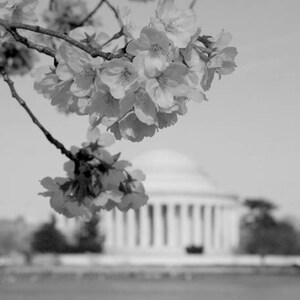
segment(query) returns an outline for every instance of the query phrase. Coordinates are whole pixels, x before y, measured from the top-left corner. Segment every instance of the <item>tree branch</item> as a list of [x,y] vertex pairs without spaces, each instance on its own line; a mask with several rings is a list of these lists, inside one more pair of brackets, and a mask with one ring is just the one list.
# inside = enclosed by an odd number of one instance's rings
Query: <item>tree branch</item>
[[102,48],[107,45],[114,40],[118,39],[124,35],[123,27],[121,27],[120,31],[114,34],[111,38],[101,45],[100,44],[100,48]]
[[64,147],[64,145],[53,137],[40,122],[27,105],[25,101],[20,97],[15,89],[14,84],[14,83],[10,78],[2,67],[0,67],[0,72],[2,75],[5,82],[6,82],[10,89],[12,97],[16,99],[17,101],[24,109],[30,117],[32,119],[33,123],[37,125],[38,127],[43,133],[49,142],[55,146],[55,147],[61,151],[61,153],[68,157],[71,161],[77,162],[77,158],[68,150]]
[[192,1],[189,7],[191,9],[193,9],[197,1],[198,0],[192,0]]
[[105,1],[106,0],[101,0],[93,10],[80,22],[75,26],[78,27],[85,25],[83,24],[88,21],[100,8]]
[[119,16],[119,14],[116,8],[107,0],[103,0],[110,9],[111,9],[115,16],[119,24],[120,28],[124,27],[123,26],[123,24]]
[[88,53],[93,57],[101,57],[105,59],[106,60],[111,60],[115,58],[119,58],[124,57],[131,58],[127,54],[121,53],[114,54],[109,52],[104,52],[97,49],[93,47],[86,45],[83,44],[71,38],[67,35],[63,33],[55,31],[38,26],[31,25],[15,22],[8,21],[6,20],[0,19],[0,24],[4,27],[8,27],[12,29],[16,29],[17,28],[26,30],[43,34],[55,37],[61,39],[78,48]]
[[20,35],[16,30],[17,29],[13,29],[9,26],[4,26],[3,24],[3,26],[13,37],[16,41],[21,43],[23,44],[29,48],[36,50],[41,53],[45,54],[54,58],[55,58],[55,51],[52,49],[48,47],[33,43],[25,37]]

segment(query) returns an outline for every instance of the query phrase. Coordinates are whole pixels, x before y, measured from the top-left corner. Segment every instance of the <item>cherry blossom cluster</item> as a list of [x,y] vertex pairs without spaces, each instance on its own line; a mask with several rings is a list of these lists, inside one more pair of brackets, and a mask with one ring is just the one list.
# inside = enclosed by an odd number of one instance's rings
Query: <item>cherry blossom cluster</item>
[[[235,59],[237,52],[236,48],[229,46],[232,36],[223,30],[216,38],[207,35],[203,35],[196,22],[196,15],[192,9],[179,9],[175,4],[175,0],[158,0],[155,15],[149,20],[148,25],[139,30],[131,20],[130,10],[126,8],[115,9],[107,0],[99,1],[97,8],[104,3],[114,12],[121,30],[112,36],[108,35],[90,19],[84,0],[75,0],[70,7],[70,0],[52,0],[49,10],[43,17],[49,28],[29,25],[38,21],[35,13],[38,0],[0,0],[0,44],[6,34],[10,34],[17,40],[22,41],[25,45],[49,56],[54,59],[54,64],[37,68],[33,72],[35,90],[49,100],[53,106],[64,112],[88,116],[90,125],[87,142],[80,148],[73,147],[70,153],[60,142],[52,143],[71,159],[63,166],[67,177],[45,178],[40,182],[47,191],[40,194],[50,198],[50,203],[54,210],[68,217],[80,216],[89,219],[101,209],[109,210],[115,207],[123,211],[130,208],[137,209],[148,201],[142,182],[145,176],[138,170],[130,170],[131,164],[127,161],[119,160],[119,155],[112,155],[104,148],[112,144],[112,139],[127,139],[135,143],[152,136],[159,130],[175,124],[180,116],[187,113],[187,102],[191,100],[199,102],[207,100],[206,93],[210,88],[215,77],[231,74],[236,68]],[[38,40],[40,44],[34,44],[23,35],[24,30],[32,31],[45,37]],[[97,126],[101,126],[112,133],[101,134]],[[10,83],[9,78],[5,80]]]
[[111,145],[114,141],[113,137],[110,133],[101,134],[98,128],[88,130],[88,142],[82,144],[82,148],[72,147],[71,151],[75,157],[75,161],[69,161],[64,164],[64,169],[66,173],[66,177],[59,177],[53,178],[47,177],[41,180],[41,184],[48,191],[39,194],[50,198],[50,204],[53,209],[59,213],[69,218],[76,217],[81,217],[88,220],[96,213],[102,209],[109,210],[115,207],[122,211],[126,211],[131,208],[137,209],[146,204],[148,199],[141,181],[145,179],[144,174],[139,170],[131,170],[131,163],[125,160],[119,160],[120,154],[112,155],[104,148]]
[[160,0],[157,5],[155,17],[151,18],[149,26],[143,27],[137,37],[137,32],[124,10],[120,11],[123,24],[123,32],[129,40],[121,49],[116,47],[110,43],[109,36],[93,27],[81,27],[70,31],[69,36],[82,44],[113,53],[125,54],[107,61],[101,57],[93,57],[86,52],[63,41],[56,52],[56,66],[43,67],[35,71],[35,89],[46,97],[50,99],[52,104],[71,112],[81,115],[88,115],[92,126],[102,125],[112,132],[117,139],[125,138],[134,141],[140,141],[145,137],[153,136],[157,130],[176,124],[179,115],[184,115],[187,111],[186,104],[189,100],[200,101],[207,99],[205,93],[209,89],[216,74],[220,77],[232,73],[236,66],[234,60],[237,53],[236,48],[228,46],[231,40],[231,35],[223,31],[214,39],[208,36],[202,36],[200,29],[196,25],[196,16],[192,9],[181,10],[177,8],[173,0]]

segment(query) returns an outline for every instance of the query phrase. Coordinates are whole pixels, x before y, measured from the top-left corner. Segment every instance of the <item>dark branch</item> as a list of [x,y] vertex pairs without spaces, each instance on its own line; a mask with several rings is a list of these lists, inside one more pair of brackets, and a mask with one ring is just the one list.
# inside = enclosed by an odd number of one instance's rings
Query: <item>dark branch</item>
[[191,9],[193,9],[197,1],[198,0],[192,0],[192,1],[189,7]]
[[114,40],[118,39],[124,35],[123,26],[120,31],[113,35],[111,38],[101,45],[100,44],[100,48],[102,48],[107,45]]
[[119,53],[115,54],[108,52],[104,52],[97,49],[93,47],[86,45],[83,44],[71,38],[67,35],[63,33],[44,28],[37,26],[8,21],[6,20],[0,19],[0,24],[4,27],[10,27],[11,29],[15,29],[17,28],[26,30],[43,34],[61,39],[78,48],[88,53],[93,57],[101,57],[105,59],[106,60],[111,60],[115,58],[128,57],[127,55],[123,53]]
[[46,47],[42,45],[36,44],[32,42],[25,37],[21,36],[17,31],[9,26],[3,26],[13,37],[16,41],[21,43],[28,47],[29,48],[36,50],[41,53],[45,54],[54,58],[55,58],[55,51],[52,49],[48,47]]
[[27,105],[25,101],[19,96],[15,89],[14,84],[14,83],[9,77],[6,73],[4,69],[0,67],[0,72],[2,75],[4,80],[8,85],[10,89],[12,97],[16,99],[17,101],[24,109],[30,117],[32,119],[33,123],[37,125],[38,127],[43,133],[49,142],[53,144],[55,147],[61,151],[61,153],[68,157],[71,161],[77,162],[77,160],[75,156],[68,150],[64,147],[64,145],[53,137],[40,122],[33,113]]

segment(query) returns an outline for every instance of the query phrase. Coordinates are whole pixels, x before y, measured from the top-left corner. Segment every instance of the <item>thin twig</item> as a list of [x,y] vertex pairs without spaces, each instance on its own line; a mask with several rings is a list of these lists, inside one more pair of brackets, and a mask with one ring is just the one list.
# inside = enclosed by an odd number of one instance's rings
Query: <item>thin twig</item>
[[131,113],[134,111],[134,108],[133,108],[129,110],[125,113],[119,118],[117,120],[107,127],[107,131],[108,130],[114,125],[117,123],[118,123],[124,119]]
[[43,133],[49,142],[53,144],[55,147],[61,151],[61,153],[68,157],[71,161],[77,162],[76,158],[70,151],[65,148],[63,144],[54,138],[49,132],[40,122],[27,105],[26,103],[19,95],[16,91],[14,85],[14,83],[7,74],[4,69],[0,67],[0,72],[2,75],[4,80],[8,85],[10,89],[12,97],[16,99],[18,102],[24,109],[30,117],[32,119],[33,123],[37,125],[38,127]]
[[108,0],[104,0],[104,1],[109,8],[111,9],[115,16],[119,24],[120,28],[124,27],[123,26],[123,24],[120,18],[118,11]]
[[111,38],[101,45],[100,44],[100,49],[107,45],[114,40],[118,39],[124,35],[123,26],[120,31],[113,35]]
[[115,58],[127,57],[127,55],[123,53],[119,53],[115,54],[108,52],[104,52],[97,49],[88,45],[85,45],[71,38],[67,35],[63,33],[55,31],[38,26],[31,25],[15,22],[8,21],[6,20],[0,19],[0,25],[9,27],[12,29],[18,28],[47,35],[55,37],[64,40],[70,44],[88,53],[93,57],[101,57],[105,59],[106,60],[111,60]]
[[84,25],[84,23],[86,23],[100,8],[105,1],[106,0],[101,0],[93,10],[80,22],[76,25],[76,28]]
[[105,1],[106,0],[101,0],[96,6],[82,21],[76,25],[76,27],[80,27],[81,26],[86,22],[95,14]]
[[54,4],[55,0],[50,0],[49,3],[49,10],[51,11],[55,3]]
[[54,58],[55,58],[55,51],[52,49],[48,47],[42,45],[36,44],[32,42],[25,37],[20,35],[16,30],[17,29],[12,29],[11,27],[7,26],[3,26],[13,37],[16,41],[21,43],[28,47],[29,48],[36,50],[41,53],[45,54]]
[[198,0],[192,0],[192,1],[189,7],[191,9],[193,9],[197,1]]

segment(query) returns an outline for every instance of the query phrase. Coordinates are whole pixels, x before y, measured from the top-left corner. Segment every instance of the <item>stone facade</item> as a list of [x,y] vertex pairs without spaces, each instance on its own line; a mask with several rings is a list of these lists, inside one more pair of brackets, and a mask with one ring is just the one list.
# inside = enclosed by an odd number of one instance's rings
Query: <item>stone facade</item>
[[239,244],[239,211],[240,203],[237,195],[222,191],[217,186],[195,163],[182,154],[168,150],[156,150],[145,154],[134,161],[134,166],[143,170],[147,177],[144,185],[149,196],[149,204],[136,211],[131,210],[126,213],[115,210],[108,212],[103,212],[102,217],[103,225],[106,237],[105,252],[109,254],[136,253],[185,253],[187,246],[205,254],[222,254],[231,253]]

